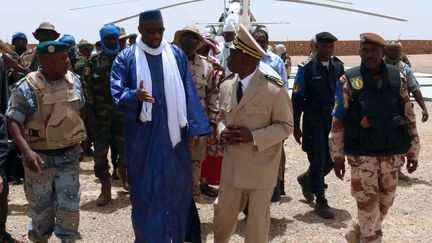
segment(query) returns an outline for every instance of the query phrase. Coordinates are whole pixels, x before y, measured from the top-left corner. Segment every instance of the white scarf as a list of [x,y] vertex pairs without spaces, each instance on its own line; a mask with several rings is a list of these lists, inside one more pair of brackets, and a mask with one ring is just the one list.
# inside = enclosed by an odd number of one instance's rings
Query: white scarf
[[[166,103],[167,107],[168,125],[169,133],[171,141],[173,147],[181,141],[181,133],[180,129],[188,125],[187,119],[186,98],[183,84],[174,54],[171,47],[165,39],[163,39],[159,47],[155,49],[149,47],[142,41],[141,36],[138,36],[137,47],[135,51],[137,76],[137,87],[139,87],[141,80],[143,80],[145,89],[152,96],[152,81],[151,74],[145,52],[154,56],[162,54],[164,85]],[[142,108],[140,115],[140,120],[143,122],[152,121],[152,103],[144,102]]]

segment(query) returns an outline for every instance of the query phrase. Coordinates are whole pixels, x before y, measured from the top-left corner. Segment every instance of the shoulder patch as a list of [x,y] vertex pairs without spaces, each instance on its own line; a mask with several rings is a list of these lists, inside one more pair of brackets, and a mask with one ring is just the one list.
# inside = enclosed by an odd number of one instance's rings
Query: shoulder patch
[[362,78],[363,77],[360,76],[356,77],[350,78],[350,82],[352,87],[356,90],[361,90],[363,87],[363,83]]
[[269,75],[265,75],[265,77],[276,84],[280,87],[282,87],[284,85],[284,81],[276,77]]
[[311,62],[312,58],[309,58],[299,64],[297,65],[301,66],[305,66],[309,63]]

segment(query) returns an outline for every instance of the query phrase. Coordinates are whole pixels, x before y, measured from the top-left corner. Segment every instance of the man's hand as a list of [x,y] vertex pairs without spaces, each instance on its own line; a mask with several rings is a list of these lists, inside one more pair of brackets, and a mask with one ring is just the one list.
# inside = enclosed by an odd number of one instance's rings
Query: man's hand
[[334,167],[335,175],[341,180],[343,180],[343,178],[345,174],[345,164],[343,163],[334,163]]
[[201,139],[197,136],[195,136],[189,139],[189,149],[192,149],[197,147],[199,142],[199,139]]
[[251,132],[248,128],[241,126],[228,125],[223,131],[222,130],[221,136],[225,144],[232,145],[236,145],[240,143],[246,143],[253,142],[253,137]]
[[23,157],[26,165],[30,170],[34,172],[41,173],[42,171],[42,167],[44,164],[44,163],[41,157],[36,153],[32,150],[28,150],[23,153]]
[[137,97],[138,95],[138,100],[142,102],[154,103],[155,101],[153,97],[149,94],[149,92],[144,89],[144,83],[142,79],[141,82],[140,81]]
[[422,112],[422,121],[423,123],[427,121],[429,116],[428,113],[427,109],[423,109]]
[[222,131],[221,135],[221,139],[225,144],[230,145],[236,145],[239,143],[236,139],[236,137],[235,126],[231,125],[229,125]]
[[1,176],[0,177],[0,193],[4,192],[3,191],[3,180]]
[[237,126],[235,129],[237,137],[238,142],[245,143],[253,142],[253,137],[251,132],[248,128],[241,126]]
[[296,141],[300,146],[302,143],[301,139],[303,135],[301,129],[299,128],[295,128],[293,134]]
[[417,168],[418,164],[418,161],[416,160],[412,160],[408,159],[407,162],[406,168],[407,168],[408,173],[410,173],[410,174],[414,172]]

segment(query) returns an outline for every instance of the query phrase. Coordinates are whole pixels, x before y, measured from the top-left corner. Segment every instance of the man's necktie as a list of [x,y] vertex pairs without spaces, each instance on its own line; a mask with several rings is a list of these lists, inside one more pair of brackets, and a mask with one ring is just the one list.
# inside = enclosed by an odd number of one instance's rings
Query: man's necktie
[[237,93],[237,102],[240,103],[240,101],[243,95],[242,83],[240,81],[238,82]]

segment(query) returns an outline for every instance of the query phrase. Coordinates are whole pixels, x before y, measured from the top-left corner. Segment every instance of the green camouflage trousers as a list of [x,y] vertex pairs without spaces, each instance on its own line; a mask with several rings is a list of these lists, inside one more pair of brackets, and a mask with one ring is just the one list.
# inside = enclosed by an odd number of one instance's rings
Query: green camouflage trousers
[[96,113],[97,125],[94,131],[94,160],[95,164],[94,166],[94,170],[96,177],[100,178],[104,177],[109,176],[109,171],[110,167],[108,161],[108,152],[111,142],[114,141],[116,152],[117,150],[117,166],[120,168],[126,168],[123,152],[123,133],[122,118],[121,113],[113,109],[95,109]]
[[361,234],[360,238],[362,242],[382,242],[382,222],[393,203],[398,180],[398,171],[405,161],[405,157],[402,155],[389,156],[372,157],[364,156],[348,156],[348,162],[351,166],[351,188],[352,196],[356,199],[358,212],[358,223]]
[[79,220],[80,187],[79,178],[79,163],[78,161],[81,151],[80,145],[76,145],[71,148],[61,149],[66,152],[51,151],[37,152],[45,163],[40,174],[30,171],[24,164],[25,174],[25,181],[24,186],[25,194],[31,210],[31,221],[28,234],[30,240],[35,241],[42,241],[48,239],[53,233],[64,242],[71,242],[80,237],[78,230]]

